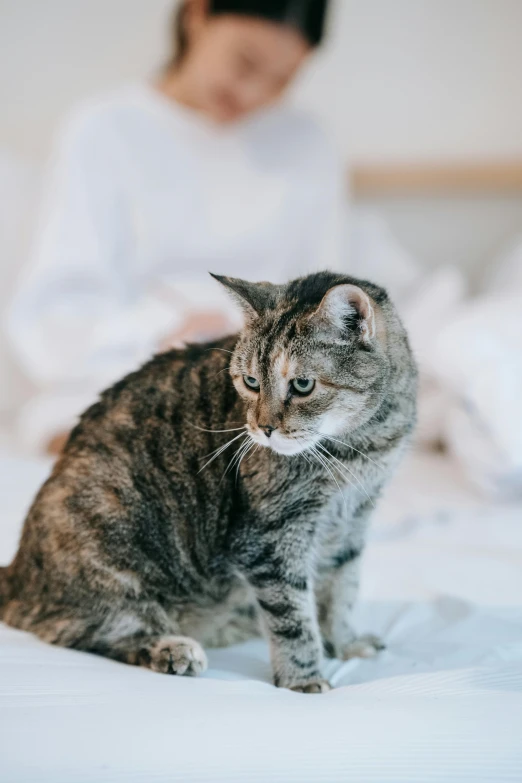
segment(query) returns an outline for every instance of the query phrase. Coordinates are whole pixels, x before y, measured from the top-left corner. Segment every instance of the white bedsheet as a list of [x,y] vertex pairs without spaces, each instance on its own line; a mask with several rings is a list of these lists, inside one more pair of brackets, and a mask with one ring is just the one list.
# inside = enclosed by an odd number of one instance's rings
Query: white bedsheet
[[[390,646],[377,661],[328,662],[324,669],[337,689],[322,696],[298,695],[272,687],[266,645],[260,641],[210,653],[210,669],[201,680],[169,677],[76,652],[49,647],[28,635],[0,625],[0,780],[6,783],[35,780],[56,783],[138,781],[220,782],[289,781],[293,783],[450,781],[522,781],[522,507],[483,505],[456,477],[454,468],[442,459],[411,456],[379,510],[365,564],[362,597],[356,618],[361,629],[382,633]],[[7,562],[13,554],[24,509],[46,471],[47,466],[0,459],[0,561]]]

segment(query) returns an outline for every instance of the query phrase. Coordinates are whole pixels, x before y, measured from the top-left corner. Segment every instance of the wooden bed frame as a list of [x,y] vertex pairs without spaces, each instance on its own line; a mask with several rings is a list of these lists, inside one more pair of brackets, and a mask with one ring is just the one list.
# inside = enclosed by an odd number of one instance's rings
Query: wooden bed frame
[[349,173],[350,191],[355,198],[384,196],[449,195],[471,195],[522,194],[522,160],[484,162],[425,164],[356,164]]

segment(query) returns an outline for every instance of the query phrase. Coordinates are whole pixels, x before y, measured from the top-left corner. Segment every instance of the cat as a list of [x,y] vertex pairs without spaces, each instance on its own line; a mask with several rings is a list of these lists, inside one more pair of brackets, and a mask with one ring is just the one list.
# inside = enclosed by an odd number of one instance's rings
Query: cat
[[0,571],[0,617],[8,624],[32,632],[47,642],[98,654],[165,673],[195,675],[207,668],[204,647],[236,643],[264,632],[268,639],[275,685],[307,693],[325,692],[331,687],[320,672],[323,653],[343,659],[376,654],[383,646],[376,636],[357,637],[350,623],[369,517],[381,490],[391,475],[414,427],[417,373],[404,329],[385,291],[372,283],[324,271],[279,286],[216,276],[245,310],[245,326],[237,336],[160,354],[106,391],[82,416],[28,514],[13,564]]

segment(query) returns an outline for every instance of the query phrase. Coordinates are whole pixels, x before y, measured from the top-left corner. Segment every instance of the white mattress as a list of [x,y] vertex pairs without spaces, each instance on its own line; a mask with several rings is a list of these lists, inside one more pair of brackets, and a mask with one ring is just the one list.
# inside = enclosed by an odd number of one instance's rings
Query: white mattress
[[[299,695],[272,687],[266,645],[261,641],[210,653],[210,669],[201,680],[167,677],[88,655],[47,646],[28,635],[0,625],[0,780],[5,782],[152,781],[204,782],[290,781],[294,783],[445,781],[522,781],[522,507],[485,507],[457,480],[453,467],[440,458],[411,457],[380,509],[365,564],[362,600],[357,613],[359,629],[382,633],[390,646],[377,661],[328,662],[324,669],[337,689],[322,696]],[[0,561],[7,562],[13,554],[24,510],[47,469],[46,465],[0,459]]]

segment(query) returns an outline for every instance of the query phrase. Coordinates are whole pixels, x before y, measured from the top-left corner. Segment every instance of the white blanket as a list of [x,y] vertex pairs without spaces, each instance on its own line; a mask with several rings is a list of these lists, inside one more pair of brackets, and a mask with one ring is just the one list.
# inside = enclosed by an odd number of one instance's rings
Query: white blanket
[[[272,687],[266,644],[260,641],[210,653],[210,669],[201,680],[168,677],[77,652],[50,647],[21,632],[0,625],[0,781],[47,781],[57,783],[137,781],[222,782],[369,783],[522,781],[522,507],[482,505],[458,479],[453,466],[441,459],[412,456],[379,509],[365,563],[362,600],[357,613],[359,628],[383,634],[389,646],[377,661],[326,662],[325,672],[337,689],[322,696],[299,695]],[[7,563],[14,550],[24,508],[46,471],[46,466],[0,459],[0,560]]]

